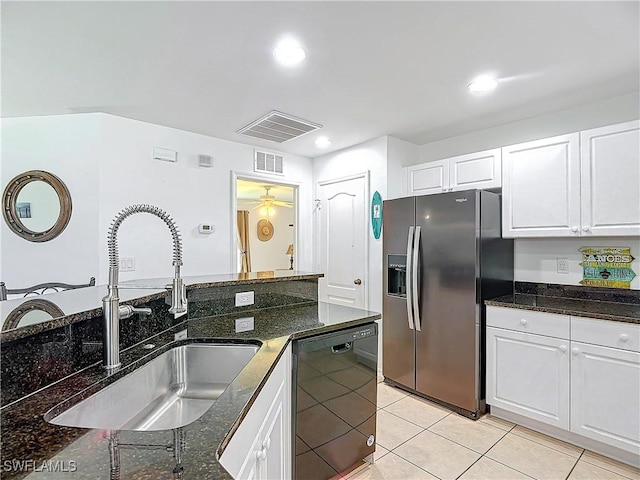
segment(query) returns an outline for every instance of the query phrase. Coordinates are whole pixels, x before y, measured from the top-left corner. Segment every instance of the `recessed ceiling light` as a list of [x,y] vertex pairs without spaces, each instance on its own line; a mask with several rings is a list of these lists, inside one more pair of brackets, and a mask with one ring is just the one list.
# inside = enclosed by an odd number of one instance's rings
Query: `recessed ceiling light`
[[319,148],[327,148],[331,145],[331,141],[326,137],[322,136],[323,137],[318,137],[315,141],[315,145]]
[[280,41],[273,50],[273,56],[281,65],[288,66],[293,66],[298,64],[306,58],[306,52],[297,41],[291,38],[287,38]]
[[475,80],[467,86],[470,92],[475,93],[485,93],[489,92],[493,90],[497,87],[498,83],[496,79],[492,77],[484,76],[485,77],[480,77]]

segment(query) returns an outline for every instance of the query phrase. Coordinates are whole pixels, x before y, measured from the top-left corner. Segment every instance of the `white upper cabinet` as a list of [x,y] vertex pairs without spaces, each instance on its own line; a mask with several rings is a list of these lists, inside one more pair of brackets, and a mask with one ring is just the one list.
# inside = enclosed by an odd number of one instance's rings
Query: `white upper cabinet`
[[408,195],[420,195],[440,193],[448,190],[449,184],[449,161],[447,159],[408,167],[407,172]]
[[503,237],[567,237],[579,236],[580,228],[580,175],[579,134],[575,133],[506,147],[502,149],[503,161]]
[[506,147],[502,149],[503,179],[503,237],[568,237],[591,236],[631,236],[640,235],[640,122],[634,121]]
[[407,195],[422,195],[461,190],[497,188],[501,187],[501,149],[494,149],[475,153],[463,155],[413,166],[407,168]]
[[473,189],[478,189],[499,188],[501,185],[501,149],[494,149],[485,151],[453,157],[449,159],[449,190],[455,191]]
[[582,196],[581,211],[583,235],[620,235],[635,236],[640,235],[640,121],[634,121],[581,132],[581,186]]

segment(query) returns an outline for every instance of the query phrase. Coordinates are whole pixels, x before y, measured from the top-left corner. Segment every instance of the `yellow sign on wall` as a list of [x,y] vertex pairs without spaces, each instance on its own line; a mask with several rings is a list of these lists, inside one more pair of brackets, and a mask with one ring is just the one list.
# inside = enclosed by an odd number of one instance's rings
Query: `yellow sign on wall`
[[635,278],[636,274],[631,267],[634,257],[632,256],[630,247],[583,247],[578,250],[582,253],[583,260],[580,264],[583,268],[583,279],[579,284],[587,286],[594,286],[629,289],[631,281]]

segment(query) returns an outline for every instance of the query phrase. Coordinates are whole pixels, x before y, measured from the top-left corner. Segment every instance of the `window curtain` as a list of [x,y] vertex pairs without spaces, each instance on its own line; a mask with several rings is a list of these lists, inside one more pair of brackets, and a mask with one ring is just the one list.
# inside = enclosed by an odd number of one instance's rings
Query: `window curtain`
[[237,210],[237,222],[238,244],[241,254],[241,269],[240,273],[246,273],[251,272],[251,263],[249,237],[249,211],[243,210]]

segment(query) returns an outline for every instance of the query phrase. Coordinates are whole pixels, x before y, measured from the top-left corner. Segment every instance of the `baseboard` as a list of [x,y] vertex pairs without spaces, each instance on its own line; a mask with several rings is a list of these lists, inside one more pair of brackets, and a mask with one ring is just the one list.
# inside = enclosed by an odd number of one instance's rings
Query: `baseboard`
[[626,451],[568,431],[529,418],[494,406],[490,406],[490,414],[498,418],[512,422],[558,439],[606,456],[637,468],[640,468],[640,456]]

